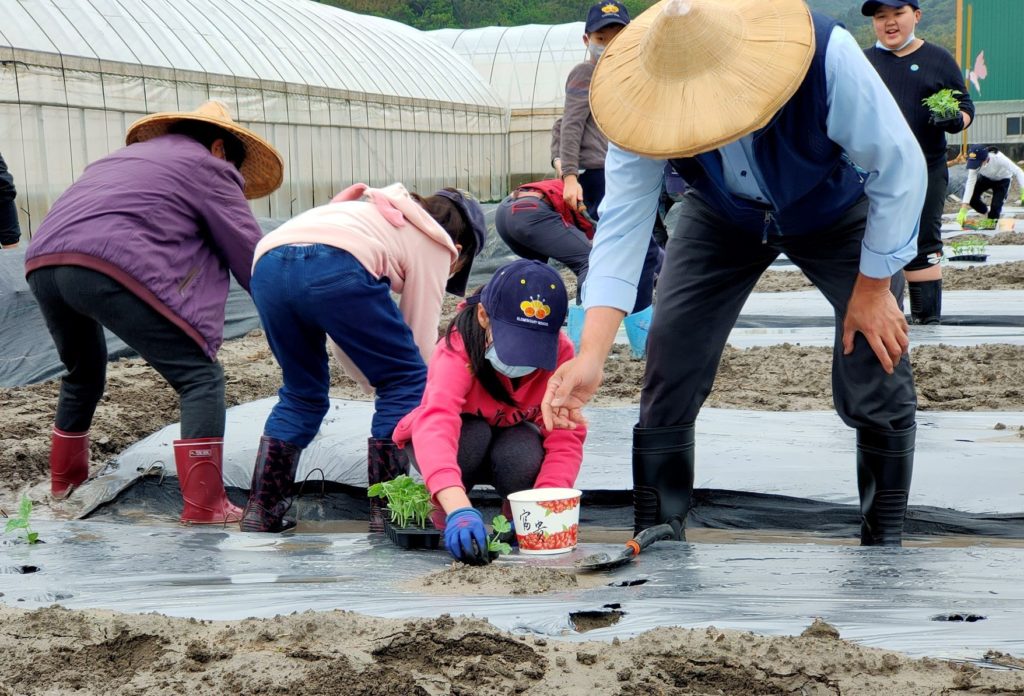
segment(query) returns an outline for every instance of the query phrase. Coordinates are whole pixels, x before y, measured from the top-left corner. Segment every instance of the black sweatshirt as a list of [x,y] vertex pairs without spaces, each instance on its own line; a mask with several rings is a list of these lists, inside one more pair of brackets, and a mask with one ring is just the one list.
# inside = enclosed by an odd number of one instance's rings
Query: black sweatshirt
[[930,124],[929,119],[930,111],[921,101],[944,88],[960,92],[956,97],[960,105],[960,110],[974,118],[974,106],[965,86],[962,74],[951,54],[939,46],[925,42],[915,51],[902,57],[874,46],[865,50],[865,54],[889,89],[920,144],[929,168],[945,162],[947,145],[944,131]]

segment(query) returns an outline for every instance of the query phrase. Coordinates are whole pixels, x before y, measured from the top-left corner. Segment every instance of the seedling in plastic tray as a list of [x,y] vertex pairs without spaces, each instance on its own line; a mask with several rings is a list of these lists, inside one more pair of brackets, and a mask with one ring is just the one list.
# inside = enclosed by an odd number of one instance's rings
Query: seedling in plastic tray
[[392,480],[371,485],[367,491],[368,497],[379,497],[386,500],[390,518],[385,520],[385,531],[389,539],[398,546],[406,549],[419,548],[437,549],[440,539],[440,531],[427,527],[427,520],[433,508],[429,492],[424,484],[417,482],[405,474]]
[[956,98],[961,92],[950,89],[942,89],[926,98],[921,101],[927,107],[937,120],[943,120],[953,118],[960,110],[960,105]]
[[957,238],[950,241],[950,246],[953,252],[949,260],[984,260],[988,257],[985,253],[987,242],[983,237],[971,235]]
[[5,529],[5,533],[10,533],[20,529],[24,531],[26,541],[30,544],[34,544],[38,542],[38,533],[31,530],[29,519],[33,508],[31,500],[27,496],[23,496],[20,502],[17,516],[8,518]]

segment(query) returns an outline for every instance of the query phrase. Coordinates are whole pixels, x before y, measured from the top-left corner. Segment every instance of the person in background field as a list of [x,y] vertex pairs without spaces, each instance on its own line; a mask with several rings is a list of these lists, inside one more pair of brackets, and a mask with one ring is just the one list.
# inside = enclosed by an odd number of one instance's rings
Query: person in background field
[[[519,260],[498,269],[486,285],[462,304],[431,360],[422,403],[400,421],[393,436],[422,475],[434,501],[444,513],[443,524],[435,514],[435,526],[444,529],[447,549],[457,559],[472,563],[487,563],[486,534],[481,513],[471,505],[467,493],[474,485],[490,483],[502,497],[522,489],[573,486],[581,466],[586,428],[553,430],[543,427],[540,404],[553,370],[573,357],[573,347],[560,330],[566,315],[568,301],[562,279],[552,268],[538,261]],[[506,500],[503,511],[512,519]]]
[[[630,22],[629,12],[623,3],[606,0],[589,7],[583,40],[588,50],[588,59],[574,67],[567,78],[564,110],[560,127],[558,146],[565,207],[573,211],[582,204],[592,220],[599,220],[599,208],[605,196],[605,160],[609,141],[597,126],[590,109],[590,88],[592,76],[601,56],[614,39]],[[638,297],[633,311],[625,321],[632,351],[637,358],[646,355],[646,343],[653,310],[651,302],[643,303],[643,291]],[[644,260],[644,285],[650,280],[653,294],[653,277],[660,266],[661,250],[652,234]],[[583,325],[583,309],[575,304],[570,310],[570,322],[574,327]],[[650,230],[655,228],[656,216],[650,220]]]
[[103,329],[109,329],[146,360],[179,394],[181,405],[181,439],[174,441],[174,458],[184,503],[181,522],[196,524],[238,522],[242,511],[227,500],[222,479],[222,458],[225,417],[225,375],[215,356],[223,340],[224,313],[230,274],[248,291],[253,252],[262,234],[246,200],[268,195],[281,185],[284,163],[276,150],[254,133],[234,123],[225,104],[210,100],[192,112],[161,113],[144,117],[128,128],[127,146],[91,164],[54,204],[25,251],[27,279],[68,373],[62,380],[50,455],[52,494],[62,498],[88,477],[89,429],[104,388],[107,353]]
[[[270,346],[282,370],[283,384],[276,404],[266,422],[253,473],[250,496],[240,526],[243,532],[281,532],[296,524],[284,516],[289,506],[300,453],[314,438],[329,407],[330,378],[326,346],[328,337],[346,373],[370,393],[376,392],[368,451],[369,485],[394,478],[408,471],[408,463],[391,439],[396,422],[420,403],[426,379],[426,366],[436,345],[444,292],[463,295],[474,257],[483,248],[487,234],[481,206],[464,192],[448,188],[426,198],[410,193],[398,182],[378,190],[359,183],[341,192],[328,204],[298,215],[267,235],[256,248],[253,264],[253,297]],[[370,531],[384,531],[379,499],[372,499]],[[402,297],[398,306],[391,296],[392,291]]]
[[[976,144],[969,149],[966,166],[968,174],[960,210],[957,217],[958,222],[962,227],[966,221],[968,208],[972,208],[977,212],[987,217],[978,224],[978,229],[994,229],[999,218],[1008,193],[1011,179],[1015,178],[1020,189],[1021,205],[1024,205],[1024,170],[996,148]],[[980,196],[987,191],[991,191],[991,203],[987,206]]]
[[[915,37],[915,28],[921,17],[918,0],[869,0],[862,5],[862,14],[871,18],[878,42],[864,51],[895,99],[922,149],[928,170],[928,183],[918,237],[918,254],[904,269],[909,288],[911,319],[915,324],[939,324],[941,319],[942,261],[941,219],[948,187],[948,174],[946,133],[956,134],[968,127],[974,115],[974,106],[959,68],[951,54],[943,48]],[[948,118],[937,118],[922,101],[944,89],[952,89],[960,110]]]
[[900,545],[913,468],[916,398],[908,350],[908,325],[900,306],[904,266],[917,253],[916,232],[925,192],[926,170],[922,153],[893,98],[850,34],[833,20],[811,11],[802,0],[762,0],[750,3],[723,3],[717,0],[665,0],[636,19],[618,36],[595,70],[591,96],[595,119],[612,142],[606,162],[608,191],[596,234],[584,296],[587,317],[579,354],[551,377],[542,406],[547,429],[585,423],[581,409],[596,391],[618,325],[631,304],[668,160],[690,186],[659,277],[657,310],[650,334],[638,423],[633,432],[634,525],[638,531],[665,521],[683,532],[691,498],[694,476],[695,418],[711,389],[728,335],[758,279],[781,251],[811,279],[835,309],[836,327],[833,362],[833,396],[840,418],[856,431],[862,545]]
[[0,248],[17,248],[21,235],[15,202],[17,193],[15,187],[13,177],[8,170],[6,163],[0,153]]

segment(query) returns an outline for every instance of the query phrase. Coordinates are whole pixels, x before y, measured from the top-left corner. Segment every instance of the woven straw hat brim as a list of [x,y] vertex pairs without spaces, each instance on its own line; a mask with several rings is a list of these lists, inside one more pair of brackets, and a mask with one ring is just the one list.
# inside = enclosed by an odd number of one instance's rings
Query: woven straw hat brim
[[257,199],[268,195],[280,187],[283,180],[284,163],[281,156],[274,147],[258,135],[232,121],[214,117],[209,117],[193,112],[165,112],[144,117],[131,125],[126,135],[126,144],[130,145],[136,142],[142,142],[166,134],[171,124],[183,120],[199,121],[216,125],[236,136],[242,143],[246,153],[245,161],[239,170],[244,179],[244,194],[247,199]]
[[[813,22],[804,0],[663,0],[640,15],[616,37],[598,63],[590,87],[590,106],[596,123],[610,141],[628,151],[654,158],[687,157],[713,150],[766,125],[798,89],[806,74],[815,50]],[[661,13],[670,4],[670,13]]]

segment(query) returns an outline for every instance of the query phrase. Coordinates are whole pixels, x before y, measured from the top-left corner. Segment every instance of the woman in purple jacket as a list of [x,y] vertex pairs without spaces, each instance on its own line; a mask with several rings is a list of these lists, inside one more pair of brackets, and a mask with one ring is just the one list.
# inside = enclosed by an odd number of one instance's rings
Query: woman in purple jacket
[[51,445],[51,494],[64,498],[88,477],[90,424],[104,390],[107,355],[103,329],[109,329],[145,359],[180,395],[182,439],[174,441],[174,455],[184,506],[180,522],[196,524],[238,522],[242,512],[226,498],[221,472],[225,411],[223,371],[215,356],[223,339],[224,309],[229,287],[229,271],[248,292],[253,251],[262,234],[246,200],[268,195],[281,184],[284,163],[275,149],[256,134],[235,124],[225,104],[210,100],[193,112],[157,113],[135,122],[126,135],[127,146],[91,164],[53,205],[26,250],[26,276],[68,373],[62,381]]

